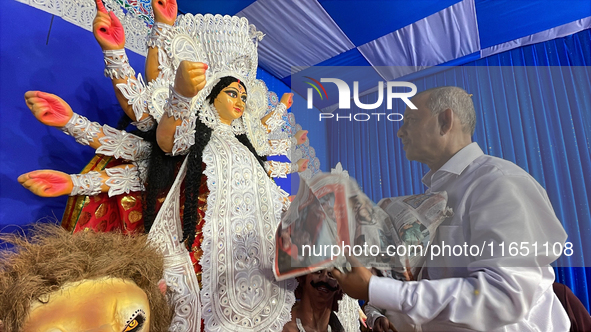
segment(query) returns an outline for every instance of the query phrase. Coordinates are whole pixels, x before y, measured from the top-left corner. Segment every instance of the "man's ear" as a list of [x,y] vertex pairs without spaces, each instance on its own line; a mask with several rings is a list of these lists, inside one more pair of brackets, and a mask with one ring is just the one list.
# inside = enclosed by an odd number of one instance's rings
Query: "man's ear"
[[439,113],[438,115],[438,119],[440,127],[440,135],[444,135],[448,133],[449,133],[453,126],[453,121],[455,116],[452,110],[450,109],[445,109],[445,110]]

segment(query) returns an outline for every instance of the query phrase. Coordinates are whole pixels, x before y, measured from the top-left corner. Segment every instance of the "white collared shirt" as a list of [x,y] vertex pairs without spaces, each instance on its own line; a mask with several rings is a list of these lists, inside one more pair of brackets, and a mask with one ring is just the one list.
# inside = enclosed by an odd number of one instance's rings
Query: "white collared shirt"
[[[464,250],[441,254],[433,259],[427,258],[420,281],[402,282],[387,278],[372,277],[369,286],[369,299],[372,306],[386,310],[386,315],[399,330],[446,331],[568,331],[570,323],[565,311],[553,291],[554,273],[549,264],[558,258],[550,248],[556,243],[564,244],[567,236],[553,209],[545,191],[528,173],[511,162],[484,154],[476,143],[472,143],[458,152],[438,170],[425,175],[422,182],[429,188],[428,192],[447,191],[449,198],[448,203],[455,215],[441,223],[431,245],[453,247],[459,245]],[[514,249],[509,252],[509,245],[518,248],[516,256]],[[466,248],[473,248],[472,253],[466,253]]]

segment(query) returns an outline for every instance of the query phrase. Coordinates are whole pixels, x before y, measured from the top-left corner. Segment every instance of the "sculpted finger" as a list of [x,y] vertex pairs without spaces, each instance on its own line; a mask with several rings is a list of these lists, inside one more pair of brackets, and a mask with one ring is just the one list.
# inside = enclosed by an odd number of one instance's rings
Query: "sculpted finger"
[[200,91],[203,89],[206,84],[205,80],[202,81],[202,82],[196,85],[196,89]]
[[25,182],[21,183],[23,186],[24,187],[30,190],[32,190],[31,187],[35,185],[37,182],[36,180],[28,178]]
[[106,12],[97,12],[97,13],[93,21],[93,25],[97,23],[98,22],[103,22],[110,23],[110,18],[108,12],[104,11]]
[[115,14],[114,12],[109,12],[109,16],[111,20],[111,26],[114,28],[118,28],[122,27],[122,25],[119,19]]
[[33,97],[26,100],[26,103],[29,108],[34,114],[38,112],[42,106],[45,107],[47,106],[47,103],[45,99],[40,98],[36,97]]
[[202,80],[204,80],[206,76],[205,75],[205,70],[201,69],[192,69],[188,71],[190,77],[195,78],[199,78]]
[[200,62],[191,62],[193,68],[206,70],[208,69],[208,65],[206,63]]
[[189,72],[197,74],[197,73],[202,74],[204,75],[207,69],[207,65],[200,63],[193,63],[189,68]]
[[37,96],[37,92],[40,92],[35,90],[34,90],[32,91],[27,91],[24,96],[25,100],[26,100],[30,98],[36,97]]
[[97,11],[100,12],[107,13],[107,11],[103,4],[102,0],[96,0],[95,3],[96,3]]
[[203,71],[199,70],[192,70],[194,71],[190,71],[191,76],[193,81],[197,81],[196,80],[200,81],[205,79],[205,74]]
[[17,179],[17,180],[22,186],[29,178],[29,173],[25,173],[25,174],[20,175]]
[[35,91],[34,94],[35,96],[43,99],[47,99],[55,96],[55,95],[40,91]]
[[93,22],[93,31],[95,31],[106,32],[109,28],[111,24],[111,21],[109,17],[104,14],[106,16],[102,17],[97,17]]

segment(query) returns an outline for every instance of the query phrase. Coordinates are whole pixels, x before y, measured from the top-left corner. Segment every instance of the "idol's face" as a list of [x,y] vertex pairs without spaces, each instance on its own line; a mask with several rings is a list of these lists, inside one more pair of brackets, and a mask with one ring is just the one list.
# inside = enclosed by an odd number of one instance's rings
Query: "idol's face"
[[24,325],[23,332],[149,332],[150,320],[150,309],[147,294],[132,281],[115,278],[102,278],[104,279],[86,280],[69,284],[41,299],[43,302],[36,301],[32,304],[29,315]]
[[214,106],[218,112],[221,122],[230,125],[232,121],[239,118],[243,115],[247,98],[247,95],[244,87],[239,82],[234,82],[224,88],[214,100]]
[[305,280],[304,291],[309,292],[309,294],[314,295],[311,297],[325,300],[330,299],[339,291],[340,287],[336,280],[328,270],[321,270],[309,274],[305,276]]

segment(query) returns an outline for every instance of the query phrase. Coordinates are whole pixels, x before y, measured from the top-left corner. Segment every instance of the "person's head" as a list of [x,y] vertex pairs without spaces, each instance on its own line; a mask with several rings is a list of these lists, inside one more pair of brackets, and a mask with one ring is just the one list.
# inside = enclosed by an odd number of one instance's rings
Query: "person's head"
[[166,331],[170,325],[172,312],[157,284],[163,275],[163,256],[158,250],[148,244],[146,235],[127,236],[119,233],[105,233],[83,232],[71,234],[57,225],[44,225],[35,227],[32,236],[4,235],[1,239],[15,247],[0,252],[0,318],[3,322],[5,331],[48,331],[54,329],[72,331],[112,331],[146,332],[151,331]]
[[352,204],[352,208],[358,221],[363,222],[367,222],[372,221],[373,215],[373,208],[370,201],[364,199],[359,195],[350,198],[351,204]]
[[404,114],[404,122],[396,135],[401,138],[407,159],[418,161],[427,165],[432,169],[438,169],[458,151],[470,143],[475,127],[475,112],[471,97],[466,91],[457,87],[447,86],[426,90],[416,95],[411,101],[418,109],[414,110],[407,107]]
[[210,104],[213,104],[219,115],[221,122],[230,125],[232,121],[241,117],[244,112],[247,99],[247,92],[244,83],[235,78],[230,76],[227,76],[220,79],[220,80],[212,89],[211,93],[208,95],[207,100]]
[[301,299],[305,296],[309,297],[311,301],[317,301],[324,302],[331,305],[331,311],[338,312],[338,301],[342,299],[343,293],[341,288],[336,280],[328,270],[320,270],[297,278],[299,283],[298,287],[295,292],[297,298]]

